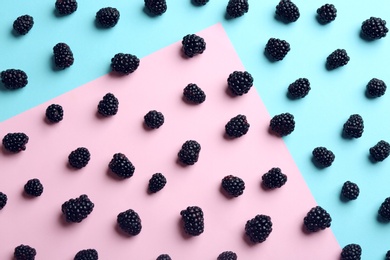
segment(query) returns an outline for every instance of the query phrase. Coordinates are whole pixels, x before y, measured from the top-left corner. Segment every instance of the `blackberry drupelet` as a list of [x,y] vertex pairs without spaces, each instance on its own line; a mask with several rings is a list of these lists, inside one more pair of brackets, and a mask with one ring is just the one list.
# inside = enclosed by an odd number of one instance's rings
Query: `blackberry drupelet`
[[198,160],[200,151],[201,151],[201,146],[197,141],[193,140],[187,140],[182,146],[178,154],[179,161],[186,165],[191,165],[195,164]]
[[389,221],[390,221],[390,197],[387,197],[382,203],[378,211],[379,216],[383,218],[384,220]]
[[323,167],[327,167],[331,166],[335,158],[335,156],[333,152],[324,147],[317,147],[313,149],[312,154],[315,161],[318,165],[319,166]]
[[306,78],[300,78],[298,79],[289,85],[288,90],[289,95],[293,98],[302,98],[306,96],[309,92],[311,89],[309,80]]
[[196,5],[201,6],[205,5],[210,1],[208,0],[192,0],[192,3]]
[[254,80],[252,76],[249,72],[245,71],[235,71],[231,73],[227,79],[227,81],[228,87],[233,94],[237,96],[240,96],[247,93],[251,88],[253,86],[253,82]]
[[270,217],[266,215],[256,215],[255,217],[250,220],[248,220],[245,226],[245,232],[246,234],[249,238],[251,242],[256,243],[261,243],[265,241],[268,237],[272,231],[272,225],[273,225]]
[[344,66],[349,63],[350,58],[347,53],[345,49],[337,49],[331,53],[327,58],[326,62],[326,66],[328,70],[332,70],[337,68],[340,67]]
[[250,127],[250,125],[247,120],[246,116],[240,114],[230,119],[229,121],[225,126],[225,131],[228,136],[233,138],[237,138],[242,136],[246,134],[248,131]]
[[194,236],[198,236],[204,232],[204,214],[201,208],[197,206],[188,206],[186,209],[181,211],[180,214],[182,218],[184,225],[183,227],[185,232],[189,235]]
[[149,181],[148,188],[148,189],[151,193],[155,193],[159,191],[164,188],[167,182],[166,177],[161,173],[154,173]]
[[115,26],[118,22],[120,18],[120,13],[118,10],[118,9],[111,7],[104,7],[106,8],[101,8],[96,14],[96,20],[98,24],[104,28],[111,28]]
[[376,78],[372,78],[368,83],[366,87],[366,91],[369,96],[372,97],[379,97],[385,94],[387,86],[386,86],[385,82],[379,79]]
[[346,181],[343,185],[341,191],[342,196],[347,199],[350,200],[355,200],[359,196],[360,190],[357,184],[349,181]]
[[90,153],[88,149],[84,147],[80,147],[70,153],[68,157],[68,161],[71,166],[75,168],[80,169],[86,166],[88,163],[90,159]]
[[31,196],[37,197],[41,195],[43,192],[44,187],[43,186],[39,179],[35,178],[34,179],[30,179],[24,186],[24,189],[25,193]]
[[2,141],[3,147],[8,151],[13,153],[17,153],[26,149],[26,144],[28,143],[29,139],[29,137],[24,133],[9,133],[5,135]]
[[360,245],[356,244],[349,244],[342,248],[340,260],[359,260],[361,259],[362,249]]
[[34,20],[32,16],[28,15],[21,15],[23,16],[19,16],[14,22],[13,25],[13,29],[20,35],[24,35],[28,33],[30,31],[34,24]]
[[282,187],[287,181],[287,176],[281,172],[281,169],[277,167],[273,167],[275,168],[271,168],[268,172],[263,174],[262,177],[262,183],[266,189],[273,189]]
[[374,161],[379,162],[385,160],[390,154],[390,144],[387,142],[383,140],[382,140],[368,150],[371,156]]
[[324,209],[320,206],[316,206],[311,209],[304,218],[304,225],[307,231],[312,232],[316,232],[330,227],[332,219],[329,213]]
[[279,61],[283,60],[290,50],[290,45],[287,41],[276,38],[270,38],[267,43],[265,47],[265,49],[266,53],[271,60],[275,61]]
[[4,208],[7,203],[8,198],[6,194],[2,192],[0,192],[0,210]]
[[155,110],[150,110],[144,117],[144,122],[146,126],[152,129],[157,129],[164,124],[164,116],[162,113]]
[[222,187],[230,196],[237,197],[243,194],[243,193],[245,189],[245,182],[240,178],[236,176],[230,175],[226,176],[222,179]]
[[204,102],[206,98],[205,92],[196,84],[190,83],[184,88],[183,92],[183,96],[189,101],[196,104],[200,104]]
[[54,59],[55,66],[58,68],[63,69],[70,67],[74,62],[74,58],[73,53],[68,44],[64,43],[58,43],[53,47]]
[[99,114],[105,117],[116,115],[118,111],[119,106],[119,102],[117,98],[111,93],[106,93],[102,100],[100,100],[97,107]]
[[11,90],[19,89],[25,87],[28,83],[28,78],[27,74],[23,71],[18,69],[8,69],[6,70],[1,72],[1,80],[4,85],[5,88]]
[[167,5],[166,0],[144,0],[145,6],[147,10],[148,10],[150,14],[159,16],[160,15],[161,15],[167,11]]
[[24,245],[22,244],[14,248],[14,256],[15,260],[34,260],[37,253],[35,248],[32,247],[28,245]]
[[222,252],[218,257],[217,260],[237,260],[237,254],[231,251],[226,251]]
[[83,220],[88,217],[88,215],[92,212],[94,207],[94,203],[89,199],[87,195],[83,194],[84,195],[81,195],[77,198],[73,198],[63,203],[61,208],[67,222],[79,223]]
[[50,122],[55,123],[59,122],[63,120],[63,116],[64,114],[62,106],[57,104],[52,104],[48,106],[45,113],[46,117]]
[[226,8],[226,12],[229,17],[234,18],[240,17],[247,13],[249,9],[249,5],[248,0],[229,0],[229,1]]
[[386,21],[378,17],[370,17],[370,18],[362,22],[361,30],[363,35],[367,38],[372,40],[379,39],[385,37],[388,31],[388,29],[386,26]]
[[203,38],[195,34],[189,34],[185,36],[184,36],[182,40],[182,50],[185,56],[186,56],[190,58],[196,56],[194,55],[202,54],[206,49],[206,43]]
[[134,165],[131,162],[123,153],[115,153],[109,164],[109,169],[119,177],[124,179],[132,177],[134,173],[135,169]]
[[131,209],[125,211],[118,214],[117,219],[117,223],[120,229],[127,234],[134,236],[138,235],[141,232],[142,228],[141,220],[138,214],[138,213]]
[[98,260],[98,254],[97,250],[93,249],[83,249],[85,250],[81,250],[75,255],[74,260]]
[[337,10],[333,4],[325,4],[318,8],[317,10],[318,20],[322,23],[329,23],[335,20],[337,16]]
[[156,260],[172,260],[172,258],[167,254],[162,254],[158,256]]
[[77,10],[78,4],[76,0],[56,0],[55,7],[59,15],[67,15],[71,14]]
[[294,131],[295,127],[295,122],[294,117],[292,114],[288,113],[281,113],[283,114],[275,115],[270,121],[270,129],[275,133],[280,136],[285,136],[290,134]]
[[287,23],[289,23],[297,21],[300,16],[299,8],[291,1],[289,0],[281,0],[277,6],[276,5],[276,9],[275,13],[278,18],[283,21]]
[[116,72],[123,75],[128,75],[136,71],[139,66],[140,62],[139,58],[136,56],[131,54],[117,53],[111,60],[111,67],[112,71]]
[[364,122],[362,118],[359,114],[352,114],[344,124],[343,127],[343,132],[347,137],[354,138],[359,138],[362,136],[364,129]]

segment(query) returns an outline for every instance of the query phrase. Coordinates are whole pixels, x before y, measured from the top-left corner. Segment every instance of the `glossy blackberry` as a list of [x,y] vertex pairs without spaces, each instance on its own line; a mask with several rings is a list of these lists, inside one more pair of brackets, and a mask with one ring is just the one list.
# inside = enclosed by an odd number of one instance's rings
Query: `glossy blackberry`
[[356,244],[349,244],[342,248],[340,260],[359,260],[361,259],[362,249],[360,245]]
[[200,104],[204,102],[206,98],[205,92],[196,84],[190,83],[184,88],[183,92],[183,96],[189,101],[196,104]]
[[387,142],[383,140],[381,140],[375,145],[369,149],[369,154],[370,152],[371,157],[374,161],[379,162],[385,160],[390,154],[390,144]]
[[32,247],[28,245],[24,245],[22,244],[14,248],[14,256],[15,260],[34,260],[37,253],[35,248]]
[[62,106],[57,104],[52,104],[48,106],[45,113],[46,117],[50,122],[55,123],[59,122],[63,120],[63,116],[64,114]]
[[118,111],[119,106],[119,102],[117,98],[111,93],[106,93],[108,94],[105,94],[102,100],[100,100],[97,107],[99,114],[105,117],[116,115]]
[[248,132],[250,125],[247,120],[246,116],[240,114],[230,119],[228,123],[225,126],[225,131],[228,136],[233,138],[237,138],[242,136],[246,134]]
[[276,7],[276,9],[275,13],[278,18],[283,21],[287,23],[289,23],[297,21],[300,16],[299,8],[291,1],[289,0],[281,0]]
[[161,15],[167,11],[167,5],[166,0],[144,0],[146,9],[153,15]]
[[327,167],[331,166],[334,160],[335,160],[335,156],[333,152],[324,147],[317,147],[313,149],[312,154],[315,161],[318,165],[319,166],[323,167]]
[[137,56],[131,54],[117,53],[111,60],[111,67],[112,71],[116,72],[123,75],[128,75],[132,73],[137,70],[138,66],[139,68],[140,61]]
[[149,181],[148,188],[148,189],[150,192],[155,193],[159,191],[164,188],[167,182],[166,177],[161,173],[154,173]]
[[76,11],[78,6],[78,4],[76,0],[56,0],[55,7],[59,15],[68,15]]
[[70,67],[74,62],[74,58],[73,53],[69,46],[65,43],[58,43],[53,47],[54,59],[55,66],[58,68],[63,69]]
[[124,232],[130,235],[135,236],[139,234],[141,232],[142,228],[141,219],[138,213],[131,209],[125,211],[118,214],[117,219],[117,223],[120,229]]
[[237,254],[231,251],[226,251],[222,252],[218,257],[217,260],[237,260]]
[[318,8],[317,10],[318,20],[322,23],[329,23],[335,20],[337,16],[337,10],[333,4],[325,4]]
[[228,87],[233,94],[237,96],[240,96],[247,93],[251,88],[253,86],[253,82],[254,80],[252,76],[249,72],[245,71],[235,71],[231,73],[227,79],[227,81]]
[[255,217],[250,220],[248,220],[245,226],[245,232],[246,234],[249,238],[251,242],[256,243],[261,243],[265,241],[268,237],[272,231],[272,225],[273,225],[270,217],[266,215],[256,215]]
[[366,87],[366,91],[369,96],[374,97],[379,97],[385,94],[387,86],[386,86],[385,82],[379,79],[375,78],[372,78],[368,83]]
[[198,160],[200,151],[201,151],[201,146],[197,141],[193,140],[187,140],[182,146],[178,154],[179,161],[186,165],[191,165],[195,164]]
[[120,13],[118,10],[118,9],[111,7],[104,7],[106,8],[101,8],[96,14],[96,20],[98,24],[104,28],[111,28],[115,26],[118,22],[120,18]]
[[378,211],[379,216],[383,218],[384,220],[389,221],[390,221],[390,197],[387,197],[382,203]]
[[167,254],[162,254],[158,256],[156,260],[172,260],[172,258]]
[[230,175],[226,176],[222,179],[222,187],[230,196],[237,197],[243,194],[243,193],[245,189],[245,182],[240,178],[236,176]]
[[39,179],[35,178],[34,179],[30,179],[24,186],[24,189],[25,193],[31,196],[37,197],[41,195],[43,192],[44,187],[43,186]]
[[350,200],[355,200],[359,196],[360,190],[357,184],[349,181],[346,181],[343,185],[341,191],[342,196],[347,199]]
[[0,210],[4,208],[7,203],[8,198],[6,194],[2,192],[0,192]]
[[349,63],[350,58],[347,53],[345,49],[337,49],[331,53],[327,58],[326,62],[326,66],[328,70],[332,70],[337,68],[340,67],[344,66]]
[[229,17],[236,18],[242,16],[246,13],[247,13],[249,9],[249,5],[248,0],[229,0],[229,1],[226,8],[226,12]]
[[21,15],[23,16],[19,16],[14,22],[13,25],[13,29],[20,35],[24,35],[28,33],[30,31],[34,24],[34,20],[32,16],[28,15]]
[[28,83],[28,78],[27,74],[23,71],[18,69],[8,69],[6,70],[1,72],[1,80],[4,85],[5,88],[11,90],[19,89],[25,87]]
[[275,168],[271,168],[268,172],[263,174],[262,177],[262,183],[266,189],[273,189],[282,187],[287,181],[287,175],[281,172],[281,169],[277,167],[273,167]]
[[195,34],[189,34],[185,36],[184,36],[182,40],[182,50],[185,56],[190,57],[190,58],[196,56],[194,55],[202,54],[206,49],[206,43],[203,38]]
[[94,207],[94,203],[89,199],[87,195],[83,194],[84,195],[81,195],[77,198],[73,198],[63,203],[61,208],[67,222],[79,223],[83,220],[88,217],[88,215],[92,212]]
[[362,136],[364,129],[364,122],[362,118],[359,114],[352,114],[344,124],[343,128],[343,132],[347,137],[354,138],[359,138]]
[[93,249],[83,249],[85,250],[81,250],[75,255],[74,260],[98,260],[98,254],[97,250]]
[[201,6],[205,5],[210,1],[208,0],[192,0],[192,3],[196,5]]
[[298,79],[289,85],[288,90],[288,94],[293,98],[302,98],[306,96],[309,92],[311,89],[309,80],[306,78],[300,78]]
[[287,41],[276,38],[270,38],[267,43],[265,47],[265,49],[266,53],[271,60],[275,61],[279,61],[283,60],[290,50],[290,45]]
[[26,144],[28,143],[29,139],[29,137],[24,133],[9,133],[5,135],[2,141],[3,147],[8,151],[13,153],[17,153],[26,149]]
[[295,127],[295,122],[294,117],[292,114],[288,113],[281,113],[283,114],[275,115],[270,121],[270,130],[280,136],[285,136],[290,134],[294,131]]
[[120,153],[115,153],[109,164],[109,169],[119,177],[124,179],[132,177],[134,173],[135,169],[135,168],[131,161],[124,154]]
[[385,260],[390,260],[390,251],[389,249],[386,253],[385,258]]
[[152,129],[157,129],[164,124],[164,116],[162,113],[155,110],[150,110],[144,117],[144,122],[146,126]]
[[320,206],[316,206],[311,209],[304,218],[304,225],[307,231],[312,232],[316,232],[330,227],[332,219],[329,213],[324,209]]
[[185,232],[189,235],[194,236],[198,236],[204,232],[204,214],[201,208],[197,206],[188,206],[186,209],[181,211],[180,214],[184,225],[183,227]]
[[80,169],[86,166],[88,163],[90,159],[90,153],[88,149],[84,147],[80,147],[70,153],[68,157],[68,161],[71,166],[75,168]]
[[386,21],[378,17],[370,17],[370,18],[362,22],[361,29],[363,35],[367,38],[372,40],[379,39],[385,37],[388,31],[388,29],[386,26]]

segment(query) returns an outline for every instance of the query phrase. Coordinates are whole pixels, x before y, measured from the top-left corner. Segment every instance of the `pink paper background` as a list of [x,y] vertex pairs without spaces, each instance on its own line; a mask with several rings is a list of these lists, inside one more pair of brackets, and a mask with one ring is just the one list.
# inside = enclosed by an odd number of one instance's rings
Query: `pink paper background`
[[[72,259],[80,249],[95,248],[99,253],[99,259],[155,259],[160,253],[169,253],[173,259],[214,259],[224,250],[236,251],[240,259],[338,259],[341,250],[330,228],[308,236],[302,230],[303,218],[310,208],[317,205],[287,149],[282,139],[268,134],[270,116],[253,87],[247,95],[232,98],[227,92],[226,78],[235,70],[245,70],[221,25],[218,24],[198,33],[207,43],[207,49],[203,54],[190,59],[183,58],[180,51],[181,43],[177,42],[141,60],[140,66],[136,72],[126,77],[117,77],[109,74],[102,77],[0,124],[0,136],[13,132],[25,132],[30,138],[26,151],[16,154],[0,153],[0,190],[8,195],[8,203],[0,213],[0,259],[12,259],[13,249],[20,244],[29,244],[38,250],[37,259]],[[62,202],[86,193],[96,205],[89,217],[79,224],[68,224],[64,222],[61,211]],[[271,215],[273,231],[264,243],[252,245],[246,241],[244,234],[245,223],[257,214]],[[205,232],[198,237],[188,237],[183,234],[179,211],[193,205],[201,206],[205,216]],[[138,236],[130,237],[124,235],[116,229],[116,214],[131,208],[138,212],[142,220],[143,229]],[[126,154],[136,167],[134,177],[124,180],[118,180],[109,175],[108,166],[113,154],[119,152]],[[177,153],[184,142],[190,139],[197,140],[202,146],[198,163],[192,166],[184,167],[177,163]],[[246,136],[232,140],[224,138],[224,125],[237,114],[245,114],[251,126]],[[280,189],[265,192],[261,187],[261,175],[273,167],[280,167],[288,177],[287,184]],[[237,175],[245,181],[246,189],[241,197],[228,199],[220,191],[221,178],[229,174]],[[114,93],[120,102],[118,115],[108,118],[101,118],[96,114],[98,101],[108,92]],[[67,166],[67,156],[73,150],[83,145],[91,151],[91,160],[85,168],[76,171]],[[182,100],[182,90],[189,83],[196,83],[207,93],[207,99],[202,105],[189,105]],[[143,116],[152,108],[165,114],[165,124],[158,129],[148,130],[143,125]],[[47,106],[53,103],[61,104],[65,110],[64,120],[57,124],[47,124],[43,117]],[[23,195],[23,187],[27,180],[37,177],[44,184],[44,193],[39,198],[28,198]],[[148,179],[156,172],[162,172],[168,179],[167,187],[155,194],[147,194]]]

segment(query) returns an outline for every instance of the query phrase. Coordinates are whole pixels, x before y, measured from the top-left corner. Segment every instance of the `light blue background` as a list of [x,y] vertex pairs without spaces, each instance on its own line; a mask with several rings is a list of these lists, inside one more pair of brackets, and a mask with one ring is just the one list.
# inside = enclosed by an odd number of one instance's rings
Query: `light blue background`
[[[225,20],[226,0],[211,0],[206,6],[196,7],[188,0],[168,0],[168,11],[160,17],[150,17],[143,12],[143,0],[120,1],[116,0],[79,0],[79,8],[74,14],[58,18],[54,12],[54,0],[29,1],[25,0],[2,0],[0,15],[0,71],[11,68],[23,69],[29,75],[29,84],[23,89],[11,92],[0,87],[0,122],[5,120],[41,103],[77,87],[107,73],[110,65],[110,59],[118,52],[132,53],[141,58],[181,39],[184,35],[197,32],[218,22],[222,23],[247,70],[254,76],[256,88],[271,116],[285,112],[291,112],[296,117],[296,130],[284,139],[293,157],[309,186],[317,202],[333,216],[332,228],[341,247],[350,243],[359,243],[363,249],[363,259],[384,259],[385,252],[390,249],[390,223],[380,223],[377,219],[377,210],[384,199],[390,195],[390,159],[374,164],[369,161],[368,149],[382,139],[390,141],[390,92],[377,99],[367,99],[364,93],[367,82],[374,77],[380,78],[390,85],[389,63],[390,57],[389,36],[378,41],[366,42],[359,37],[361,23],[372,15],[390,21],[389,0],[362,1],[342,0],[332,1],[339,13],[335,21],[321,26],[315,19],[316,9],[327,2],[298,0],[294,1],[300,9],[301,16],[296,23],[284,24],[274,19],[276,0],[250,0],[250,11],[242,17],[232,20]],[[67,42],[74,52],[75,62],[73,66],[63,71],[53,71],[52,66],[52,47],[59,42]],[[289,41],[292,49],[283,61],[271,63],[263,55],[264,46],[271,36]],[[361,139],[349,140],[341,138],[342,126],[349,116],[358,112],[365,121],[365,130]],[[98,29],[95,25],[95,14],[101,7],[114,6],[121,12],[119,23],[112,29]],[[326,169],[318,169],[311,163],[311,151],[317,146],[326,146],[336,154],[334,165]],[[289,100],[286,95],[288,85],[299,77],[306,77],[310,80],[312,89],[306,98],[299,100]],[[337,48],[345,48],[352,59],[348,65],[333,71],[327,71],[324,65],[327,56]],[[33,15],[35,23],[28,35],[17,37],[12,33],[12,23],[19,16],[25,14]],[[360,185],[361,193],[357,201],[341,202],[339,197],[341,186],[348,179]]]

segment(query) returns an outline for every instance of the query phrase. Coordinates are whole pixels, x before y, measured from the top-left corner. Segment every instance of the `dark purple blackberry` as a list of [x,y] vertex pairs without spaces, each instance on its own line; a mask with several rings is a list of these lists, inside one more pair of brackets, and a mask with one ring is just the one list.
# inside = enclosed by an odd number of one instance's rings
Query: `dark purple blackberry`
[[251,88],[253,86],[253,82],[254,80],[252,76],[249,72],[245,71],[235,71],[231,73],[227,79],[228,87],[234,95],[239,96],[240,96],[247,93]]
[[29,137],[24,133],[9,133],[5,135],[2,141],[3,147],[8,151],[13,153],[17,153],[26,149],[26,144],[28,143],[29,139]]
[[369,152],[371,156],[374,161],[379,162],[385,160],[390,154],[390,144],[387,142],[383,140],[381,140],[374,146],[369,149]]
[[161,15],[167,11],[167,5],[166,0],[144,0],[146,9],[148,10],[150,14],[155,15]]
[[37,250],[32,247],[28,245],[24,245],[22,244],[14,248],[14,256],[15,260],[34,260],[37,253],[36,251]]
[[312,232],[316,232],[330,227],[332,219],[329,213],[324,209],[320,206],[316,206],[311,209],[304,218],[304,225],[307,231]]
[[29,15],[21,15],[23,16],[19,16],[14,22],[13,25],[13,29],[20,35],[24,35],[28,33],[31,29],[33,27],[34,23],[33,17]]
[[248,132],[250,125],[247,120],[246,116],[240,114],[230,119],[228,123],[225,126],[225,131],[228,136],[233,138],[237,138],[242,136],[246,134]]
[[50,122],[55,123],[59,122],[63,120],[63,109],[61,105],[56,104],[52,104],[47,107],[45,115],[46,115],[46,117]]
[[376,17],[370,17],[370,18],[362,22],[361,30],[363,35],[367,38],[372,40],[379,39],[385,37],[388,31],[388,29],[386,26],[386,21],[380,18]]
[[162,113],[155,110],[150,110],[144,117],[144,122],[146,126],[152,129],[157,129],[164,124],[164,116]]
[[379,97],[385,94],[387,86],[386,86],[385,82],[379,79],[375,78],[372,78],[368,83],[366,87],[366,93],[371,97]]
[[98,254],[97,250],[93,249],[83,249],[85,250],[81,250],[75,255],[74,260],[98,260]]
[[204,92],[201,88],[197,86],[197,84],[190,83],[184,88],[183,92],[183,96],[189,101],[196,104],[200,104],[204,102],[206,98],[206,96]]
[[118,214],[117,219],[117,223],[120,229],[124,232],[130,235],[135,236],[139,234],[141,232],[142,228],[141,219],[138,213],[131,209],[125,211]]
[[6,70],[1,72],[1,80],[4,85],[5,88],[11,90],[19,89],[25,87],[28,83],[28,78],[27,74],[23,71],[18,69],[8,69]]
[[43,186],[39,179],[35,178],[34,179],[30,179],[24,186],[24,190],[26,194],[31,195],[29,196],[39,197],[43,192],[44,187]]
[[162,254],[158,256],[156,260],[172,260],[172,258],[167,254]]
[[357,184],[349,181],[346,181],[343,185],[341,191],[342,196],[347,199],[350,200],[355,200],[359,196],[360,190]]
[[103,98],[104,99],[100,100],[97,107],[99,114],[105,117],[116,115],[118,111],[119,103],[118,99],[111,93],[107,93]]
[[80,147],[70,153],[68,157],[68,161],[71,166],[75,168],[80,169],[86,166],[88,163],[90,159],[90,153],[88,149],[84,147]]
[[277,167],[273,167],[275,168],[271,168],[268,172],[263,174],[262,177],[262,183],[266,189],[273,189],[282,187],[287,181],[287,176],[281,172],[281,169]]
[[226,251],[222,252],[218,257],[217,260],[237,260],[237,254],[231,251]]
[[109,164],[109,169],[119,177],[124,179],[132,177],[134,173],[135,169],[134,165],[131,162],[124,154],[120,153],[115,153]]
[[343,132],[347,137],[354,138],[359,138],[362,136],[364,129],[364,122],[362,118],[359,114],[354,114],[349,117],[349,118],[344,124],[343,128]]
[[132,73],[137,70],[138,66],[139,68],[140,61],[137,56],[131,54],[117,53],[111,60],[111,67],[112,71],[116,72],[123,75],[128,75]]
[[261,243],[265,241],[268,237],[272,231],[272,225],[273,225],[270,217],[266,215],[256,215],[255,217],[250,220],[248,220],[245,226],[245,232],[246,234],[249,238],[251,242],[256,243]]
[[87,195],[83,194],[84,195],[81,195],[77,198],[73,198],[63,203],[61,208],[67,222],[79,223],[83,220],[88,217],[88,215],[92,212],[94,207],[94,203],[89,199]]
[[306,78],[300,78],[298,79],[289,85],[288,90],[288,94],[293,98],[302,98],[306,96],[309,92],[311,89],[309,80]]
[[8,198],[6,194],[2,192],[0,192],[0,210],[4,208],[7,203]]
[[183,227],[185,232],[189,235],[194,236],[198,236],[204,232],[204,214],[201,208],[197,206],[188,206],[186,209],[181,211],[180,214],[182,218],[184,225]]
[[229,176],[225,176],[222,180],[222,187],[230,196],[237,197],[243,194],[243,193],[245,189],[245,183],[241,178],[231,175],[227,175]]
[[295,127],[295,123],[293,114],[288,113],[281,113],[283,114],[275,115],[270,121],[270,130],[280,136],[285,136],[290,134],[294,131]]
[[328,70],[332,70],[345,65],[349,63],[350,58],[347,53],[345,49],[337,49],[331,53],[327,58],[326,62],[326,66]]
[[335,20],[337,15],[337,10],[333,4],[325,4],[318,8],[317,10],[318,20],[322,23],[329,23]]
[[275,61],[279,61],[283,60],[290,50],[290,45],[287,41],[276,38],[270,38],[267,43],[265,47],[265,49],[266,53],[271,60]]
[[179,161],[186,165],[191,165],[195,164],[198,160],[200,151],[201,150],[201,146],[197,141],[193,140],[187,140],[182,146],[178,154]]
[[185,55],[186,56],[191,58],[192,57],[196,55],[201,54],[205,51],[206,47],[206,43],[203,38],[195,34],[189,34],[185,36],[184,36],[182,40],[182,50]]
[[78,4],[76,0],[56,0],[55,7],[59,15],[68,15],[76,11],[78,6]]
[[360,245],[356,244],[349,244],[342,248],[340,260],[359,260],[361,259],[362,249]]
[[111,7],[104,7],[106,8],[101,8],[96,14],[96,20],[99,25],[104,28],[111,28],[115,26],[118,22],[120,18],[120,13],[118,10],[118,9]]
[[154,173],[149,181],[148,188],[148,189],[151,193],[155,193],[159,191],[164,188],[167,182],[166,177],[161,173]]
[[390,251],[389,249],[386,253],[385,258],[385,260],[390,260]]
[[73,53],[70,48],[66,43],[58,43],[53,47],[54,59],[55,66],[58,68],[63,69],[70,67],[74,62],[74,58]]
[[383,218],[384,220],[389,221],[390,221],[390,197],[387,197],[382,203],[378,211],[379,216]]
[[297,21],[300,16],[299,8],[291,1],[289,0],[281,0],[276,7],[276,9],[275,13],[278,18],[283,21],[287,23],[289,23]]
[[234,18],[240,17],[247,13],[249,9],[249,5],[248,0],[229,0],[229,1],[226,8],[226,12],[229,17]]
[[317,147],[313,149],[312,154],[315,161],[320,167],[327,167],[331,166],[335,158],[335,156],[333,152],[324,147]]
[[210,1],[208,0],[192,0],[192,2],[194,5],[201,6],[205,5]]

